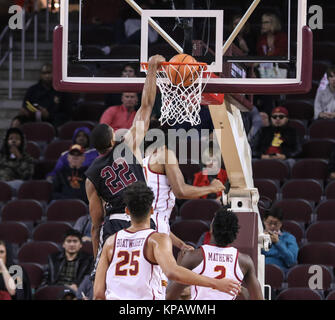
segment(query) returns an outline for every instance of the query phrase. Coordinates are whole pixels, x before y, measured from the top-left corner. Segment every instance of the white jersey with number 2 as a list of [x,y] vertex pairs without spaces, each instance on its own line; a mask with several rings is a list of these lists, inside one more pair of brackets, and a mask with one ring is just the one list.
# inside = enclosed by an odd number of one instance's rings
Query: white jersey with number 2
[[160,300],[165,299],[161,281],[162,275],[162,271],[159,265],[151,263],[145,256],[144,251],[149,237],[157,231],[150,229],[145,229],[135,232],[131,232],[125,229],[115,233],[115,242],[111,262],[108,268],[106,276],[106,290],[105,292],[106,300]]
[[[218,279],[225,278],[233,279],[242,283],[243,278],[243,274],[238,263],[238,250],[233,247],[220,247],[213,245],[202,245],[201,247],[203,255],[203,261],[195,268],[191,271],[205,276]],[[191,300],[233,300],[237,297],[230,295],[211,288],[196,286],[191,286]]]

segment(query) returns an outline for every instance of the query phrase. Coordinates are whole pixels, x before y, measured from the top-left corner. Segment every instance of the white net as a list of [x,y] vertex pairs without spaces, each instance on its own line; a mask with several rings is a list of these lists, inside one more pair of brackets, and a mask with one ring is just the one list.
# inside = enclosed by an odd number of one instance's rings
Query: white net
[[[183,64],[181,69],[179,65],[170,64],[167,66],[163,66],[157,73],[157,84],[161,93],[161,100],[162,104],[161,109],[161,115],[159,120],[162,126],[166,122],[169,126],[173,126],[178,123],[189,122],[192,126],[200,124],[201,120],[199,114],[201,107],[201,94],[209,78],[203,78],[203,74],[206,69],[207,65],[203,63],[201,64],[193,65]],[[171,78],[175,78],[172,83]],[[174,84],[173,82],[179,82],[178,84]]]

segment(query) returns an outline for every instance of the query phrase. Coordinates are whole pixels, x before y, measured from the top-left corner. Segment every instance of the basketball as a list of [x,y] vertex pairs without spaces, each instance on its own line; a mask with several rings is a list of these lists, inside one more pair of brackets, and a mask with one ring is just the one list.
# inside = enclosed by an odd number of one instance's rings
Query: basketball
[[[198,77],[198,70],[199,66],[186,65],[168,65],[166,68],[166,72],[170,80],[174,85],[178,85],[182,83],[184,87],[190,86]],[[178,63],[197,63],[196,59],[190,55],[186,54],[177,54],[169,60],[169,62]]]

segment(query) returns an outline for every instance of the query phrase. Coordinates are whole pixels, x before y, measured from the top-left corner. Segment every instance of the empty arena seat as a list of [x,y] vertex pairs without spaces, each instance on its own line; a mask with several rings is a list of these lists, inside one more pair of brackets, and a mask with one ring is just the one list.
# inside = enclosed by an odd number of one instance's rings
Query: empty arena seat
[[24,223],[16,221],[4,221],[0,223],[0,239],[9,242],[16,244],[18,246],[20,246],[27,241],[30,237],[30,233],[28,228]]
[[282,286],[285,279],[285,275],[281,268],[274,264],[266,264],[265,267],[265,284],[266,284],[270,285],[272,289],[277,290],[283,289],[282,288]]
[[334,150],[335,146],[335,140],[333,139],[324,138],[322,139],[311,139],[303,143],[301,157],[304,158],[316,158],[329,159],[331,152]]
[[311,201],[316,202],[320,202],[323,192],[323,188],[319,181],[312,179],[291,179],[284,184],[281,189],[282,197],[283,199],[292,198],[300,198]]
[[59,285],[52,285],[50,286],[45,286],[38,288],[34,294],[34,300],[59,300],[60,298],[60,296],[65,289],[69,289],[68,288],[67,286]]
[[283,220],[282,223],[282,229],[292,234],[296,239],[297,244],[300,245],[302,240],[304,236],[304,230],[303,228],[298,222],[290,220]]
[[32,141],[27,141],[26,146],[26,152],[35,159],[39,159],[41,155],[41,151],[40,147],[36,142]]
[[317,221],[309,226],[306,231],[306,239],[310,242],[327,242],[327,241],[335,243],[335,221]]
[[54,126],[48,122],[27,122],[29,123],[24,123],[21,128],[27,140],[32,140],[30,141],[49,143],[55,138],[56,132]]
[[58,129],[58,135],[59,139],[64,140],[72,140],[73,135],[75,130],[80,127],[86,127],[90,129],[91,130],[93,129],[95,125],[93,122],[89,121],[71,121],[67,122],[60,127]]
[[199,220],[180,220],[182,221],[177,221],[172,224],[171,227],[171,232],[184,241],[190,241],[194,243],[197,243],[200,237],[204,232],[209,231],[209,226],[206,222]]
[[322,139],[324,138],[335,139],[335,120],[331,119],[319,119],[312,122],[308,129],[309,133],[309,137],[312,139]]
[[296,179],[312,179],[323,180],[327,179],[328,175],[329,175],[328,166],[328,161],[324,159],[302,159],[295,162],[292,168],[292,171],[291,178]]
[[0,202],[5,203],[12,199],[13,193],[12,188],[5,182],[4,181],[0,181]]
[[16,221],[36,223],[41,220],[44,212],[43,207],[39,201],[30,199],[23,199],[21,200],[13,200],[7,203],[2,209],[1,216],[3,221]]
[[28,262],[33,263],[37,263],[42,265],[46,265],[48,262],[48,256],[53,253],[57,252],[61,251],[60,250],[57,244],[53,242],[45,241],[31,241],[21,246],[18,253],[18,259],[19,263],[24,263]]
[[20,263],[20,265],[26,272],[29,278],[31,288],[33,289],[37,289],[42,283],[44,274],[43,266],[37,263],[32,263],[26,262],[28,263]]
[[43,201],[48,203],[51,199],[52,191],[52,183],[49,182],[45,180],[32,180],[28,181],[25,181],[20,187],[18,191],[18,199],[34,199],[39,201]]
[[321,294],[317,291],[307,288],[287,288],[280,292],[276,299],[277,300],[323,300],[323,298]]
[[311,278],[317,271],[322,270],[322,286],[321,290],[330,290],[333,279],[333,276],[329,268],[323,265],[319,265],[315,266],[314,264],[300,264],[294,266],[290,268],[287,274],[287,283],[288,287],[302,287],[309,288],[309,282]]
[[62,153],[68,150],[70,150],[69,149],[73,143],[72,140],[56,140],[58,141],[54,141],[47,145],[44,154],[44,159],[47,160],[58,160]]
[[331,242],[308,242],[302,246],[299,250],[298,255],[298,260],[299,264],[323,264],[323,265],[335,267],[335,244]]
[[53,221],[49,221],[51,222],[45,222],[40,224],[33,230],[33,234],[32,237],[34,241],[50,241],[56,243],[61,243],[63,242],[63,238],[66,231],[71,228],[71,224],[67,222]]
[[84,215],[88,214],[88,206],[82,200],[76,199],[61,199],[59,200],[55,200],[50,203],[46,210],[47,221],[61,221],[74,222],[80,217]]
[[293,220],[298,222],[302,222],[306,224],[310,223],[311,221],[311,216],[313,212],[313,207],[309,201],[304,199],[283,199],[274,203],[273,206],[275,208],[277,207],[282,209],[283,215],[283,219],[286,220]]
[[274,181],[270,179],[254,179],[254,184],[257,189],[258,189],[260,196],[265,196],[271,199],[271,201],[275,201],[277,198],[277,194],[279,193],[279,189],[278,186],[275,181]]
[[290,172],[289,167],[286,162],[276,159],[259,159],[252,162],[253,176],[256,179],[268,179],[277,180],[281,182],[282,182],[289,178],[290,176]]
[[179,211],[180,213],[181,218],[185,220],[201,220],[210,221],[212,220],[214,216],[216,211],[220,209],[222,206],[217,201],[210,199],[193,199],[187,201],[181,206]]
[[302,121],[304,120],[294,119],[290,119],[288,123],[289,126],[295,128],[302,139],[306,136],[307,132],[306,124]]
[[332,181],[328,183],[325,190],[325,195],[327,199],[335,199],[335,181]]
[[335,199],[330,199],[328,200],[323,201],[316,207],[315,211],[316,215],[316,219],[319,221],[331,221],[331,220],[335,221]]
[[292,119],[305,120],[312,120],[314,116],[314,106],[312,102],[301,100],[288,100],[282,104],[286,107],[289,113],[289,117]]

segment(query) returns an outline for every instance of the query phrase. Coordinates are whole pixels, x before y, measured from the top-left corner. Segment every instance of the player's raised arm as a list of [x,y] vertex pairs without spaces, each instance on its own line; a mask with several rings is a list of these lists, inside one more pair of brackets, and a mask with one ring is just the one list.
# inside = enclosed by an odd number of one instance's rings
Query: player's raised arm
[[225,278],[221,280],[199,275],[181,266],[179,266],[174,258],[172,251],[172,245],[170,237],[167,234],[155,233],[149,238],[148,245],[148,257],[158,263],[169,280],[175,281],[187,285],[195,285],[212,288],[233,295],[239,294],[240,288],[240,284],[234,280]]
[[224,185],[218,179],[214,179],[210,185],[206,186],[193,186],[185,183],[185,180],[179,166],[178,161],[173,151],[166,148],[166,152],[165,159],[166,159],[165,168],[166,173],[173,192],[177,199],[196,199],[208,194],[212,193],[216,193],[224,190]]
[[89,201],[89,213],[91,217],[92,222],[91,233],[92,242],[94,258],[96,258],[98,250],[99,244],[99,239],[100,229],[103,223],[104,219],[104,211],[101,199],[100,199],[92,182],[87,178],[85,185],[87,197]]
[[156,96],[157,87],[156,86],[157,69],[159,68],[161,63],[165,61],[165,58],[160,55],[155,55],[150,58],[148,62],[148,69],[142,95],[141,106],[137,112],[134,118],[132,126],[128,132],[125,136],[125,141],[131,150],[136,150],[139,146],[143,140],[146,133],[149,127],[150,120]]

